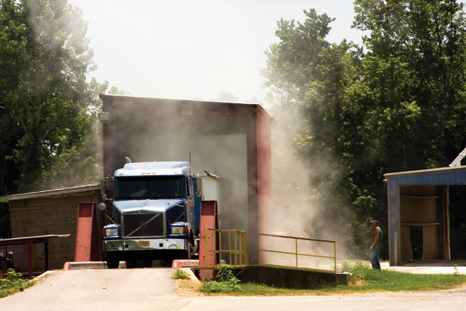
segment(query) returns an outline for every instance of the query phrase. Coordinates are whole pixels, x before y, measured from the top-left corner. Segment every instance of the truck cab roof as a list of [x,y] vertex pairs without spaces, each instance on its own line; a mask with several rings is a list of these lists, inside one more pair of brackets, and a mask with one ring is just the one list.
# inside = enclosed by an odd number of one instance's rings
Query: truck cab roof
[[160,175],[164,176],[175,175],[185,175],[185,176],[189,174],[189,162],[167,162],[146,162],[126,163],[124,168],[115,171],[115,177],[130,176],[135,176]]

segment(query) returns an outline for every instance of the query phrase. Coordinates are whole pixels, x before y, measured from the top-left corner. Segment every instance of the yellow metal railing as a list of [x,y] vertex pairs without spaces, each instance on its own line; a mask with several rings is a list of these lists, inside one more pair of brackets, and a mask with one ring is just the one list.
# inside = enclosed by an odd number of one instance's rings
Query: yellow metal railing
[[[205,247],[206,264],[208,265],[205,268],[215,269],[219,267],[216,265],[209,265],[208,262],[209,254],[214,254],[214,257],[219,256],[221,261],[223,254],[229,254],[226,256],[230,261],[226,263],[232,268],[244,268],[249,265],[248,256],[247,242],[246,237],[246,232],[237,230],[222,230],[210,228],[206,228]],[[228,249],[222,249],[222,234],[226,234],[224,233],[228,234]],[[209,245],[211,245],[215,248],[217,244],[217,238],[218,240],[218,250],[214,249],[209,249]],[[213,237],[213,243],[209,244],[208,240],[209,236]],[[214,234],[209,234],[209,231],[213,233]]]
[[[287,268],[307,270],[311,270],[316,271],[330,273],[336,273],[336,242],[329,240],[323,240],[300,237],[286,236],[281,235],[267,234],[259,233],[259,266],[267,266]],[[312,253],[314,254],[309,253],[309,249],[307,253],[298,253],[298,240],[306,241],[303,243],[310,242],[333,243],[333,256],[327,256],[321,255],[317,252]],[[294,239],[294,247],[295,251],[283,251],[267,249],[261,247],[264,243],[261,238],[261,236],[268,237],[277,238]],[[318,263],[319,258],[333,259],[333,266],[330,267],[330,269],[323,269],[307,267],[300,267],[298,259],[299,256],[314,257]],[[295,266],[288,265],[284,265],[268,263],[263,263],[264,257],[261,261],[261,252],[264,252],[280,254],[286,254],[288,258],[295,262]],[[277,243],[270,243],[275,245]]]

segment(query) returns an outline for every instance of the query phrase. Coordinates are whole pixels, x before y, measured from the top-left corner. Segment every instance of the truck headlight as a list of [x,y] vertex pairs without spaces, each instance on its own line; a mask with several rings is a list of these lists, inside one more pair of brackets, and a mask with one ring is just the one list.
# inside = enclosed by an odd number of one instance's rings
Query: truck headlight
[[184,227],[171,227],[171,233],[174,234],[187,234],[188,232],[188,227],[186,226],[182,226]]
[[119,225],[111,224],[112,225],[108,225],[103,228],[103,233],[102,231],[103,238],[113,238],[117,237],[119,238],[121,236],[120,229]]
[[104,229],[106,237],[107,236],[118,236],[118,229],[116,228],[110,228],[108,229]]

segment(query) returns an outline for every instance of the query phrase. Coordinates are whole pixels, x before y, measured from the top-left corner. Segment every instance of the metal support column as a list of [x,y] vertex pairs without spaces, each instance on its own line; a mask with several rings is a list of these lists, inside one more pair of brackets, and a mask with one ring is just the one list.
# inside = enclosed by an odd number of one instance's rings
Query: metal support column
[[[208,245],[206,245],[206,228],[218,229],[218,214],[217,201],[202,201],[201,204],[200,227],[199,256],[199,267],[212,266],[218,264],[220,259],[218,254],[211,253],[207,255],[207,249],[212,249],[218,250],[218,246],[219,238],[215,239],[215,232],[211,231],[207,237]],[[216,276],[215,270],[200,270],[200,277],[202,281],[207,280],[214,280]]]
[[78,217],[76,239],[75,258],[75,262],[97,261],[99,257],[98,254],[98,248],[97,241],[98,237],[96,228],[95,207],[95,203],[78,203]]

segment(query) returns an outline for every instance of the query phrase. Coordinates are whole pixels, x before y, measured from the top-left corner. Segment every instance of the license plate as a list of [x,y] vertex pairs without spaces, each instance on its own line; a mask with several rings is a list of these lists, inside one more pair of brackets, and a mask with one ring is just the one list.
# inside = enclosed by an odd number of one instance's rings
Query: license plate
[[150,242],[148,241],[139,241],[139,246],[142,247],[148,247],[150,246]]

